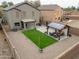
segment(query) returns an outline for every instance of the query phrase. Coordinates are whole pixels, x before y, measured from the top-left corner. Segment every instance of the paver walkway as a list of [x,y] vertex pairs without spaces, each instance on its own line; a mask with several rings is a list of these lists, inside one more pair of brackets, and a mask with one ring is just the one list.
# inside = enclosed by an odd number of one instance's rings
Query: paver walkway
[[4,37],[5,37],[2,31],[0,31],[0,59],[11,59],[11,53],[8,45],[6,41],[4,41]]
[[43,53],[39,53],[39,50],[37,46],[27,38],[20,32],[22,31],[18,31],[16,32],[10,32],[6,33],[9,35],[10,40],[15,47],[15,48],[21,59],[53,59],[59,55],[72,46],[76,43],[79,42],[79,37],[78,37],[74,35],[71,37],[67,39],[60,41],[59,42],[52,45],[44,49]]

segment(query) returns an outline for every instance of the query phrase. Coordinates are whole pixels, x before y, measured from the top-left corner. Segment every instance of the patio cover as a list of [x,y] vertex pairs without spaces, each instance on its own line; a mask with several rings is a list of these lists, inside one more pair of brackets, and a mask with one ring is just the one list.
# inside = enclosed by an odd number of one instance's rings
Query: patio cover
[[60,30],[64,28],[66,26],[64,24],[56,23],[52,23],[48,24],[48,27],[55,29],[56,29]]
[[22,20],[24,23],[35,22],[35,20],[31,19],[26,19]]

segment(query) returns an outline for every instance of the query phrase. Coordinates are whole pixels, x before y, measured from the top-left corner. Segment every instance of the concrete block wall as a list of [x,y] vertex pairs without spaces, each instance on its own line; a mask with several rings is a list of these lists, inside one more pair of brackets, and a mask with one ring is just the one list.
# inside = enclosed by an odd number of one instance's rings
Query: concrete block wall
[[[70,31],[71,34],[79,36],[79,29],[78,28],[74,28],[72,27],[71,26]],[[75,26],[76,26],[76,25],[75,24]]]
[[3,25],[1,24],[3,31],[6,37],[5,37],[9,46],[10,50],[11,50],[12,56],[14,59],[20,59],[20,57],[17,52],[15,48],[10,40],[10,38],[9,38],[5,29]]

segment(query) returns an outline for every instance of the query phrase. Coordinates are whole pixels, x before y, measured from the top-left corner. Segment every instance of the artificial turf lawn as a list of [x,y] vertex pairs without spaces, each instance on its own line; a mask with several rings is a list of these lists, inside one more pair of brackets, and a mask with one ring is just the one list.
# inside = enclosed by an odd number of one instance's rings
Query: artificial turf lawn
[[50,45],[55,43],[56,42],[58,41],[54,38],[50,37],[43,33],[35,29],[31,29],[33,30],[23,31],[23,34],[36,44],[38,47],[42,49]]

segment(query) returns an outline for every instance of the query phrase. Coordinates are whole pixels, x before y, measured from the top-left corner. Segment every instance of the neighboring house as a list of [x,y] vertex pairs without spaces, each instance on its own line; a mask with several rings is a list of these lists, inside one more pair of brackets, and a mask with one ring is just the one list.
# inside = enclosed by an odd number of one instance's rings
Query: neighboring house
[[67,18],[74,20],[79,20],[79,12],[77,11],[64,11],[64,19],[69,19]]
[[[25,27],[27,28],[27,26],[29,26],[29,24],[31,25],[35,25],[35,21],[37,23],[39,22],[39,18],[40,18],[40,12],[39,9],[37,9],[33,6],[32,5],[26,2],[24,2],[15,5],[4,9],[4,12],[5,12],[5,17],[6,17],[8,23],[10,28],[10,29],[20,29]],[[31,23],[34,23],[34,24],[31,24]],[[28,21],[28,20],[30,20]],[[25,21],[27,21],[25,22]],[[30,23],[28,24],[28,23]]]
[[43,5],[38,8],[41,12],[41,20],[45,22],[48,22],[46,21],[51,22],[56,22],[57,21],[58,22],[59,20],[60,22],[63,14],[63,10],[60,6],[56,5]]

